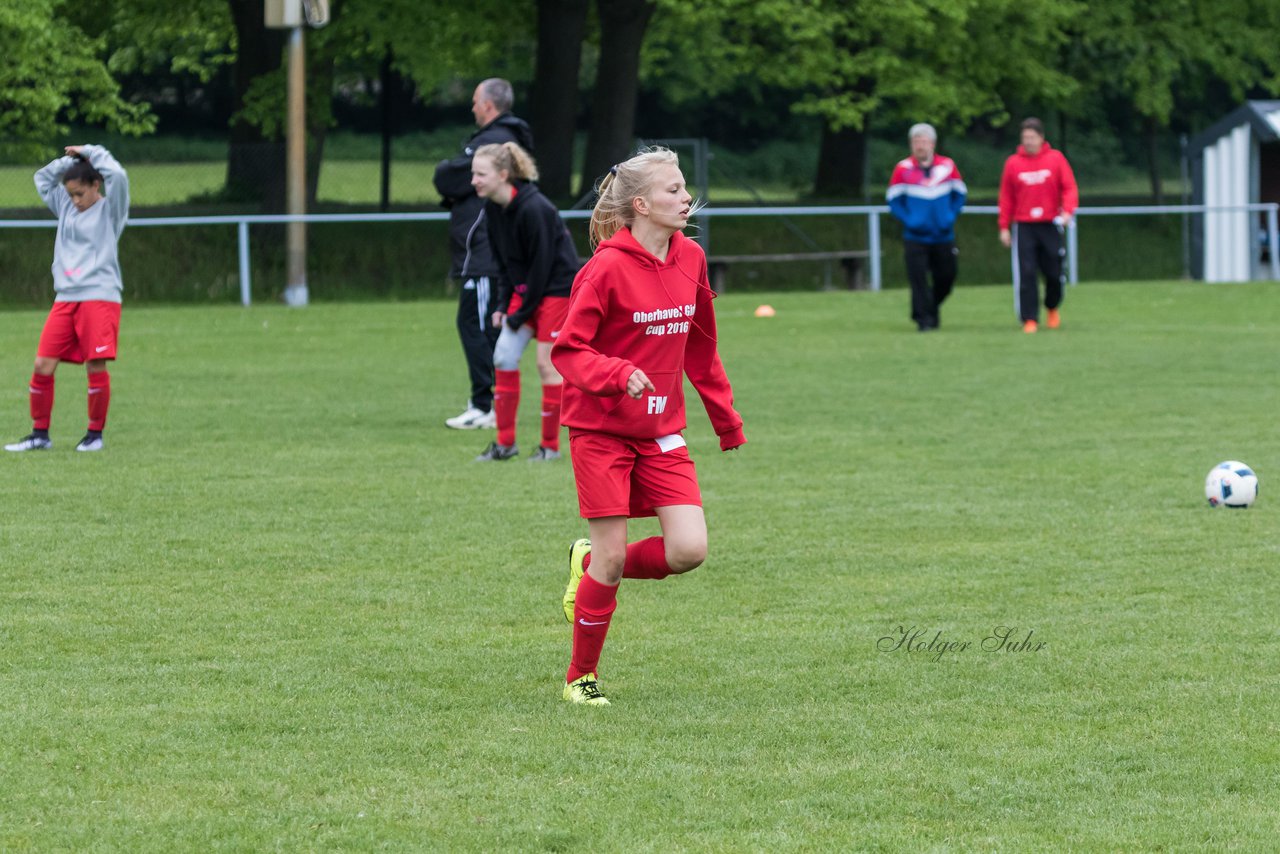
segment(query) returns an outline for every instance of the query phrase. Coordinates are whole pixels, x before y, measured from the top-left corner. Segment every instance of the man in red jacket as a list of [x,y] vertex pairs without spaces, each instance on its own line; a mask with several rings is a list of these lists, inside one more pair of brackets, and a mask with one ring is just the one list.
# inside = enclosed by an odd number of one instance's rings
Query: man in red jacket
[[1038,330],[1039,310],[1037,270],[1045,276],[1045,301],[1048,328],[1057,329],[1061,321],[1059,309],[1063,296],[1063,230],[1069,223],[1078,205],[1077,187],[1071,167],[1063,154],[1052,148],[1045,139],[1043,124],[1038,118],[1028,118],[1021,123],[1021,146],[1005,162],[999,194],[999,226],[1001,243],[1016,252],[1014,287],[1015,308],[1022,322],[1024,332],[1033,333]]

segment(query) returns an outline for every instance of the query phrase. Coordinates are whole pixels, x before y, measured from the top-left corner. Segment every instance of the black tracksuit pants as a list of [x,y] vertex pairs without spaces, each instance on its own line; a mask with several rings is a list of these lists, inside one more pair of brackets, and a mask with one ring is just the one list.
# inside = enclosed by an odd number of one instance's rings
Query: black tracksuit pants
[[[921,330],[936,329],[940,324],[939,309],[951,291],[957,275],[957,262],[958,250],[953,242],[930,244],[904,240],[906,268],[911,290],[911,316]],[[931,274],[932,285],[928,282]]]
[[468,368],[471,387],[469,404],[486,412],[492,411],[494,378],[493,353],[500,329],[493,326],[490,320],[497,294],[493,292],[493,283],[489,277],[477,277],[461,281],[457,326]]
[[1045,279],[1044,305],[1048,309],[1055,309],[1061,304],[1063,297],[1063,262],[1065,251],[1062,229],[1052,222],[1020,222],[1013,225],[1013,246],[1016,256],[1014,288],[1015,294],[1015,306],[1021,321],[1039,320],[1039,300],[1037,274],[1042,273]]

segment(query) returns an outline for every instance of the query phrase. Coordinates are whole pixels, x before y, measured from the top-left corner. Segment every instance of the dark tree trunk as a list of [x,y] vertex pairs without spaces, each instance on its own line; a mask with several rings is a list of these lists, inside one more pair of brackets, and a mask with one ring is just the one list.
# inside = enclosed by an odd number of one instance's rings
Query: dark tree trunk
[[1156,121],[1152,118],[1146,118],[1145,123],[1145,130],[1149,171],[1154,205],[1164,205],[1163,187],[1159,164],[1159,131]]
[[[285,193],[285,149],[283,139],[271,140],[265,137],[260,128],[242,120],[234,120],[230,127],[226,187],[227,196],[236,199],[256,201],[269,211],[283,210]],[[245,97],[254,79],[281,68],[287,31],[265,28],[262,0],[228,0],[238,40],[237,57],[233,71],[234,101],[232,107],[236,112],[243,108]]]
[[536,67],[531,100],[531,123],[538,146],[539,183],[543,192],[555,200],[570,198],[573,166],[573,147],[578,107],[578,81],[589,0],[538,0],[538,42]]
[[[316,206],[318,184],[328,130],[332,124],[333,111],[332,107],[337,53],[341,47],[331,39],[323,40],[318,37],[318,31],[307,28],[306,67],[306,194],[308,210]],[[329,0],[329,24],[339,21],[345,8],[345,0]]]
[[834,131],[824,124],[813,196],[823,198],[862,199],[865,191],[864,184],[866,156],[866,131],[850,128]]
[[[324,51],[308,51],[306,82],[307,91],[306,102],[306,129],[307,135],[306,158],[306,192],[308,209],[314,208],[316,202],[319,177],[327,133],[332,113],[332,97],[335,68],[335,57],[332,49]],[[337,3],[330,3],[331,15],[336,14]]]
[[592,116],[582,176],[581,188],[585,191],[614,164],[627,157],[632,151],[638,88],[640,52],[646,30],[656,7],[650,0],[596,0],[601,33],[600,57],[592,105]]

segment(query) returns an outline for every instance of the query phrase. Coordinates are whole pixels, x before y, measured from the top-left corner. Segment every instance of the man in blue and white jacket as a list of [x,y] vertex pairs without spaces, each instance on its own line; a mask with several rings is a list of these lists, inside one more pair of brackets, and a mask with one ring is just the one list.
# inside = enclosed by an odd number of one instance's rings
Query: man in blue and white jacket
[[[949,158],[935,154],[937,132],[930,124],[921,123],[910,127],[909,138],[912,155],[895,165],[887,193],[887,201],[893,215],[902,222],[906,266],[912,293],[911,316],[921,332],[936,330],[940,324],[939,307],[950,293],[956,277],[958,250],[955,245],[954,223],[965,203],[967,188],[954,162]],[[931,288],[928,279],[931,274],[933,282]]]

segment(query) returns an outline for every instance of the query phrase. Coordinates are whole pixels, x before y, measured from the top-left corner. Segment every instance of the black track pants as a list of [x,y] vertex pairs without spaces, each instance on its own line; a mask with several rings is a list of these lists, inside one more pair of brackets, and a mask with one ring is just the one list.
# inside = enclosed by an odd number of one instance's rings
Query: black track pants
[[500,330],[491,325],[492,304],[497,295],[493,293],[491,281],[487,276],[464,280],[461,285],[457,318],[457,326],[468,368],[470,380],[470,405],[487,412],[492,410],[494,376],[493,352]]
[[[940,322],[939,309],[951,291],[957,275],[957,265],[958,250],[953,242],[932,244],[904,241],[906,267],[911,290],[911,316],[921,329],[937,328]],[[928,282],[931,274],[932,285]]]
[[1062,229],[1051,221],[1030,223],[1015,223],[1013,230],[1013,246],[1016,256],[1014,271],[1015,308],[1021,320],[1039,320],[1039,306],[1037,274],[1043,274],[1045,281],[1044,306],[1049,309],[1057,308],[1063,300],[1063,261],[1065,250]]

